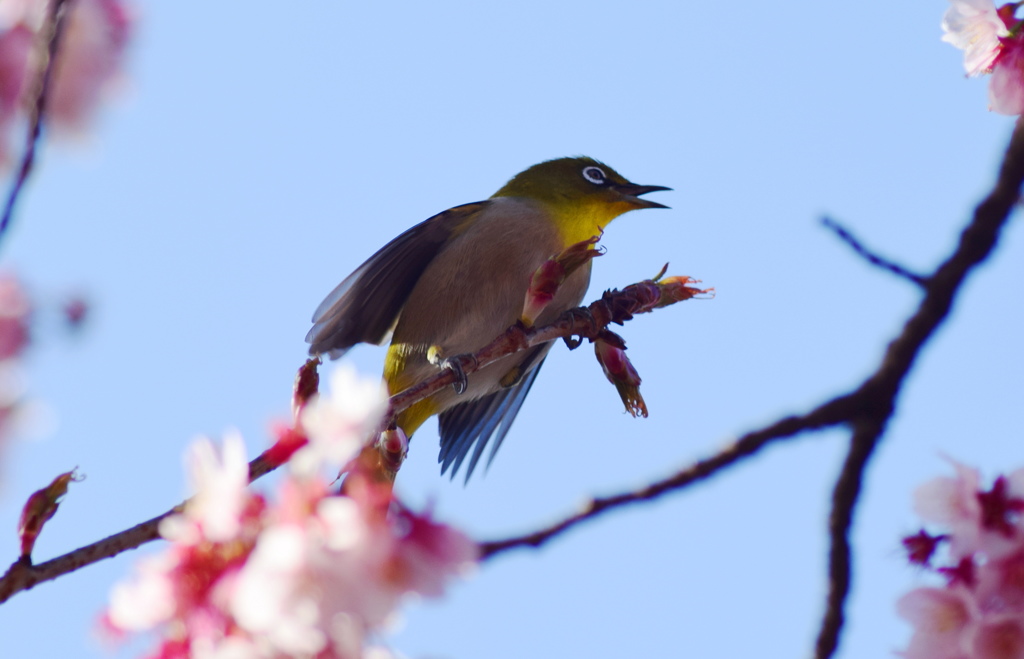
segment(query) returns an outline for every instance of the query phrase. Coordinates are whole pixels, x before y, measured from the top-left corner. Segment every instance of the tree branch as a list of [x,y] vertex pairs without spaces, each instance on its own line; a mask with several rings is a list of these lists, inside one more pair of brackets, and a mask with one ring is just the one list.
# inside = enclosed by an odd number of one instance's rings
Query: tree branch
[[42,131],[49,90],[52,83],[53,73],[63,31],[67,10],[67,0],[51,0],[43,27],[39,30],[39,38],[46,41],[46,56],[42,70],[37,78],[36,89],[24,154],[18,171],[8,195],[0,221],[0,240],[4,236],[11,222],[16,203],[33,167],[37,147]]
[[832,656],[838,646],[841,631],[845,621],[844,604],[848,596],[852,579],[851,574],[852,550],[849,537],[855,506],[859,496],[865,467],[884,430],[884,423],[876,420],[858,423],[851,439],[846,460],[834,488],[832,509],[829,520],[830,549],[829,554],[829,582],[825,613],[819,630],[814,657],[820,659]]
[[[591,337],[612,322],[622,324],[634,315],[689,298],[702,291],[684,285],[690,281],[673,278],[660,283],[649,280],[628,286],[622,290],[608,291],[591,305],[566,312],[550,325],[531,329],[515,326],[473,355],[466,357],[465,373],[471,373],[499,358],[544,342],[572,336]],[[0,604],[17,593],[88,565],[138,547],[159,537],[159,524],[164,518],[181,511],[186,502],[160,515],[140,524],[36,566],[24,560],[16,561],[0,579]],[[410,389],[390,397],[390,416],[454,382],[454,375],[449,370],[439,370],[437,375]],[[280,465],[265,452],[249,463],[250,483],[275,469]]]
[[926,285],[925,277],[912,272],[896,263],[878,255],[868,249],[842,225],[829,217],[823,217],[821,221],[824,226],[834,232],[839,238],[845,242],[860,256],[872,264],[888,271],[893,274],[906,279],[922,287]]
[[775,440],[790,438],[807,431],[820,429],[838,424],[849,417],[856,401],[848,397],[838,397],[801,416],[787,417],[761,429],[750,432],[730,444],[714,455],[684,468],[664,479],[645,486],[637,490],[602,498],[593,498],[584,505],[579,512],[540,530],[507,539],[480,543],[480,560],[486,560],[512,549],[530,547],[537,548],[558,535],[577,525],[620,507],[656,498],[669,492],[679,490],[702,480],[748,456],[753,455]]

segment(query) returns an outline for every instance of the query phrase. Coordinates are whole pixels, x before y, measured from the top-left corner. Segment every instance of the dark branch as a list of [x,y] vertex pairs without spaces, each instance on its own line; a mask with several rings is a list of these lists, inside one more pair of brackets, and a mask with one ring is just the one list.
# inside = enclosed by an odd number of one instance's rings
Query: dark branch
[[[479,363],[466,366],[466,373],[471,372],[501,357],[547,341],[574,335],[587,337],[592,336],[612,322],[621,323],[631,318],[633,314],[646,312],[688,298],[679,283],[662,285],[648,280],[627,287],[620,291],[609,291],[586,309],[586,315],[577,310],[568,311],[552,324],[543,327],[527,329],[516,326],[476,353]],[[15,562],[0,579],[0,604],[17,593],[85,566],[113,556],[159,538],[158,528],[161,520],[183,509],[184,503],[157,517],[41,564],[33,565],[24,560]],[[393,396],[390,402],[392,414],[425,398],[453,382],[454,378],[449,370],[440,370],[437,375],[410,389]],[[280,466],[265,453],[249,462],[250,483]],[[666,298],[666,292],[682,297]],[[588,317],[588,321],[581,321],[582,314]]]
[[538,531],[504,540],[480,543],[481,560],[489,559],[496,555],[515,548],[538,547],[554,537],[575,526],[619,507],[653,499],[666,493],[681,489],[702,480],[748,456],[756,453],[773,441],[792,437],[807,431],[825,428],[840,423],[851,415],[854,401],[846,396],[831,400],[805,415],[784,418],[771,425],[744,435],[713,456],[693,464],[662,480],[650,484],[637,490],[603,498],[595,498],[586,503],[579,512]]
[[884,424],[876,421],[861,422],[855,428],[845,462],[833,492],[833,502],[829,522],[830,551],[829,556],[829,584],[825,611],[816,644],[814,658],[821,659],[832,656],[838,646],[840,634],[845,620],[844,605],[850,591],[852,550],[849,535],[856,503],[859,497],[865,467],[884,430]]
[[136,548],[159,537],[158,529],[160,521],[177,511],[174,509],[152,519],[99,541],[38,565],[33,565],[24,560],[19,560],[12,565],[0,580],[0,603],[4,602],[16,593],[29,589],[40,583],[52,580],[86,566],[117,555],[127,550]]
[[4,236],[9,227],[18,198],[33,168],[37,147],[42,130],[47,101],[65,21],[67,0],[51,0],[45,22],[39,33],[39,38],[47,43],[46,57],[39,75],[36,77],[34,100],[25,149],[21,163],[7,198],[0,222],[0,239]]
[[877,255],[868,249],[842,225],[828,217],[823,217],[821,221],[824,226],[836,233],[839,238],[845,242],[859,255],[872,264],[903,278],[907,279],[922,287],[926,285],[926,279],[922,276],[912,272],[896,263]]

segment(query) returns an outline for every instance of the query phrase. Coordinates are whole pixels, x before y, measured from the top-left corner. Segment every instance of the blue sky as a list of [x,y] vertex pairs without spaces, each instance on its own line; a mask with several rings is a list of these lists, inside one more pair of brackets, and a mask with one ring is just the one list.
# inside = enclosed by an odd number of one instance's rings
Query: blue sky
[[[671,273],[698,277],[719,292],[713,301],[691,301],[637,319],[622,329],[651,413],[648,419],[629,418],[589,352],[555,348],[491,470],[465,487],[438,477],[434,424],[417,433],[397,488],[406,499],[486,540],[523,532],[566,514],[586,496],[630,489],[707,455],[738,434],[848,390],[869,373],[920,297],[914,287],[867,265],[819,225],[823,214],[838,219],[877,251],[925,273],[947,256],[974,206],[991,184],[1013,120],[987,112],[984,82],[964,80],[959,52],[939,40],[944,3],[793,3],[552,2],[414,4],[309,2],[262,12],[236,4],[142,3],[127,92],[104,113],[87,145],[47,147],[0,257],[44,296],[72,288],[88,290],[96,312],[80,341],[41,337],[28,362],[32,393],[56,410],[60,424],[45,438],[18,443],[4,455],[0,521],[12,530],[0,550],[14,560],[17,511],[27,494],[76,464],[85,473],[37,544],[36,558],[49,558],[159,514],[186,495],[180,455],[192,437],[239,427],[254,454],[268,442],[267,424],[287,414],[292,376],[304,357],[309,317],[324,295],[371,253],[406,228],[447,207],[488,197],[515,173],[542,159],[583,153],[601,159],[635,182],[674,187],[656,198],[673,209],[626,214],[606,231],[589,296],[651,276],[668,260]],[[831,487],[844,452],[845,433],[832,430],[785,442],[697,487],[579,528],[540,551],[520,551],[489,563],[442,601],[412,604],[389,643],[411,657],[634,656],[804,656],[813,642],[825,591],[826,520]],[[894,601],[923,578],[901,558],[899,538],[917,529],[910,493],[927,479],[950,472],[944,453],[994,474],[1022,466],[1020,402],[1024,356],[1018,283],[1024,275],[1024,235],[1012,223],[994,257],[969,280],[950,320],[921,355],[869,474],[855,526],[855,586],[840,657],[879,657],[905,644],[910,628],[895,617]],[[0,637],[9,656],[111,657],[90,634],[112,583],[129,572],[138,551],[14,597],[0,612]],[[382,351],[363,347],[350,356],[364,373],[379,373]]]

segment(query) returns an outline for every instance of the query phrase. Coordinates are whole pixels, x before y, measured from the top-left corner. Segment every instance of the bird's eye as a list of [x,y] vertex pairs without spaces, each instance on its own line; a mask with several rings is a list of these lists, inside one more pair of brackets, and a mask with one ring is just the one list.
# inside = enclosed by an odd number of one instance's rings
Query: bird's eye
[[585,179],[594,184],[599,185],[604,184],[606,179],[605,173],[601,168],[594,166],[588,166],[582,170],[582,174]]

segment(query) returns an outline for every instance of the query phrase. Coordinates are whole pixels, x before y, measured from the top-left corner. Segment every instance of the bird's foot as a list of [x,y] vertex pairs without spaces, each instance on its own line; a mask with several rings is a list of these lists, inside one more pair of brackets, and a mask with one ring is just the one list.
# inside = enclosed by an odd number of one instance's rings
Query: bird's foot
[[468,385],[468,377],[465,371],[465,365],[471,364],[476,367],[477,361],[473,355],[468,353],[443,359],[439,364],[440,368],[450,370],[455,374],[456,380],[452,385],[457,395],[463,394],[466,390]]
[[[567,311],[570,317],[570,330],[573,334],[577,334],[579,338],[574,338],[572,335],[562,338],[569,350],[573,350],[581,345],[584,337],[590,334],[596,324],[596,321],[588,307],[577,307]],[[577,331],[577,323],[586,324],[586,331]]]
[[469,353],[461,354],[450,357],[443,357],[439,346],[432,346],[428,351],[427,357],[428,361],[442,369],[451,370],[454,374],[456,379],[452,385],[457,395],[463,394],[466,390],[468,386],[468,377],[465,371],[465,367],[472,364],[475,370],[477,363],[476,357]]

